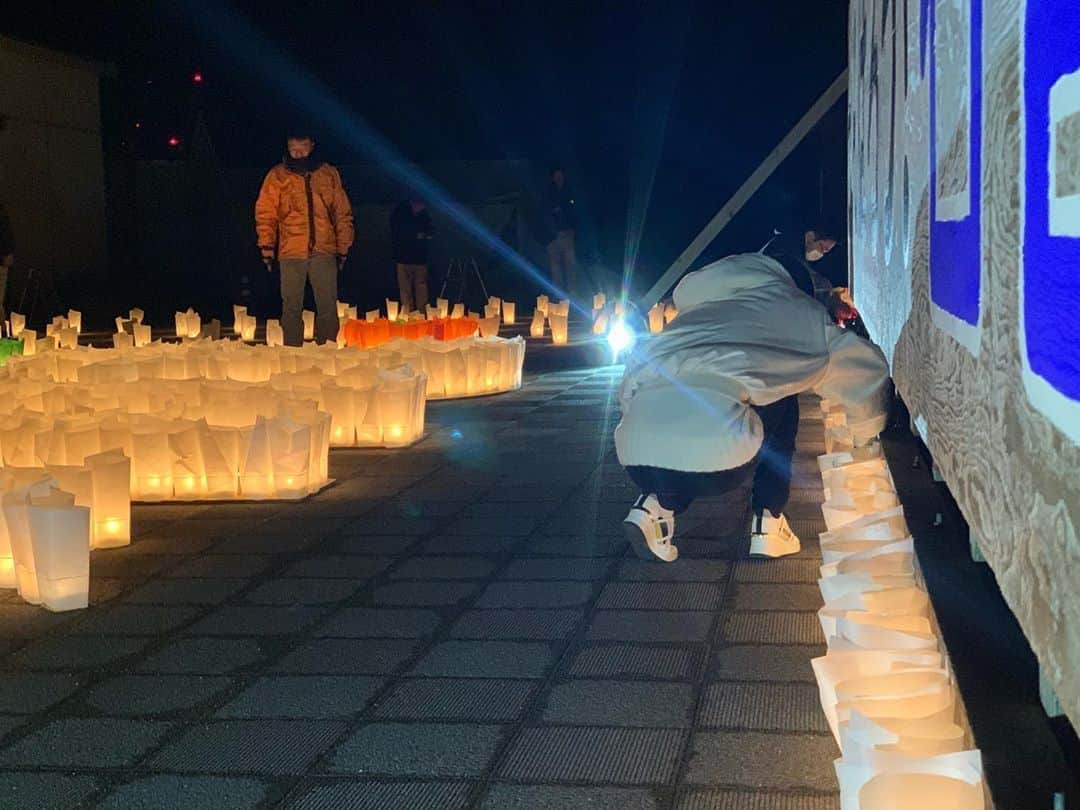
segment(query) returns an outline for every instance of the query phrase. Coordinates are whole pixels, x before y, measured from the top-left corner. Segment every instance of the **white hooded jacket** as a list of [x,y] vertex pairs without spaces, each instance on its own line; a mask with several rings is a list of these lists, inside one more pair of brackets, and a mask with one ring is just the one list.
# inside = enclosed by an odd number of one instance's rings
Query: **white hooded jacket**
[[823,306],[799,290],[781,264],[768,256],[753,253],[729,256],[683,277],[673,293],[679,316],[662,334],[640,343],[628,363],[620,391],[622,419],[614,434],[618,457],[623,466],[644,465],[682,471],[709,472],[734,468],[753,459],[762,443],[762,424],[750,405],[766,405],[809,389],[844,406],[857,441],[868,440],[884,429],[890,374],[885,357],[875,345],[834,324]]

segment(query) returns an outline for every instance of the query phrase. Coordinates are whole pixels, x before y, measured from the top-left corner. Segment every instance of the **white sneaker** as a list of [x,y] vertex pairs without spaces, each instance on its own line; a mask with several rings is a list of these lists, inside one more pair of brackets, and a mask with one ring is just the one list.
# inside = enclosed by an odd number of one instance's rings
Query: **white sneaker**
[[663,508],[654,493],[640,496],[630,510],[623,522],[625,536],[640,559],[674,562],[678,556],[678,548],[671,543],[674,533],[674,512]]
[[801,550],[801,543],[798,537],[791,529],[784,515],[774,516],[767,508],[761,515],[754,515],[750,545],[750,556],[775,558],[797,553]]

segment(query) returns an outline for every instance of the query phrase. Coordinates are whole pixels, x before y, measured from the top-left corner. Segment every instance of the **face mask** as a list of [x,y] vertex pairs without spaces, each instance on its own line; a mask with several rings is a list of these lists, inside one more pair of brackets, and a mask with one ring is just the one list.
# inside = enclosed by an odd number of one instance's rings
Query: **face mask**
[[824,254],[820,249],[814,248],[806,252],[805,256],[808,261],[814,262],[818,261],[823,258]]

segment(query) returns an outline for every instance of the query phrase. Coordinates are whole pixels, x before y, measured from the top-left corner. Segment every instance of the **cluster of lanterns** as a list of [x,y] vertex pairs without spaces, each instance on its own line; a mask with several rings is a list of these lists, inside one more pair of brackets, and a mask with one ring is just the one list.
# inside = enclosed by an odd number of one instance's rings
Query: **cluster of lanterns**
[[569,328],[569,314],[570,302],[566,300],[555,302],[551,301],[547,295],[541,295],[537,297],[533,317],[530,324],[530,336],[534,338],[544,338],[546,328],[550,329],[552,344],[557,345],[564,345],[568,344]]
[[897,807],[948,807],[957,810],[983,810],[984,790],[980,751],[968,749],[965,731],[956,721],[959,713],[956,691],[934,627],[928,596],[916,576],[914,547],[888,467],[877,444],[856,448],[861,425],[849,424],[842,409],[823,401],[826,424],[826,454],[818,458],[827,497],[822,507],[827,529],[820,537],[823,560],[819,585],[825,604],[818,614],[829,651],[812,662],[825,715],[843,754],[834,762],[840,786],[842,810],[880,810]]
[[[266,321],[266,345],[253,345],[257,323],[244,307],[235,306],[233,329],[239,340],[220,340],[221,325],[190,310],[175,313],[176,343],[156,343],[140,309],[118,318],[110,350],[80,346],[81,316],[75,310],[53,320],[41,340],[17,313],[4,325],[11,336],[0,344],[0,542],[0,587],[17,587],[26,601],[59,611],[87,606],[90,549],[128,544],[131,537],[131,501],[299,499],[328,485],[329,447],[404,447],[423,437],[426,400],[487,394],[521,387],[525,340],[497,338],[500,321],[513,324],[515,305],[491,298],[482,317],[450,310],[446,301],[429,314],[465,326],[460,335],[423,333],[413,341],[396,334],[361,351],[345,350],[347,343],[283,347],[280,323]],[[355,307],[339,303],[341,325],[359,322]],[[313,339],[314,313],[304,312],[305,339]]]

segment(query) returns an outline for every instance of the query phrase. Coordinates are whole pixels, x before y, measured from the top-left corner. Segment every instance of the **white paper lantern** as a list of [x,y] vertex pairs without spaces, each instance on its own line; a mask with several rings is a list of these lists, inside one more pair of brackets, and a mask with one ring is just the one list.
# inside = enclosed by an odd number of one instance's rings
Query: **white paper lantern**
[[279,320],[271,319],[266,321],[266,345],[271,348],[276,347],[284,346],[284,337],[282,328]]
[[568,317],[561,314],[559,315],[550,315],[549,319],[552,335],[552,343],[556,345],[565,345],[568,341]]
[[394,321],[398,320],[400,306],[399,302],[388,299],[386,299],[387,320]]
[[133,343],[136,348],[147,346],[151,343],[151,326],[137,323],[132,327],[133,337]]
[[534,313],[530,326],[530,336],[536,338],[542,338],[545,333],[545,316],[543,312],[538,309]]
[[45,608],[51,611],[63,611],[84,608],[88,606],[89,580],[89,563],[90,509],[74,505],[69,495],[55,490],[42,497],[31,497],[27,507],[39,599]]
[[315,337],[315,312],[308,310],[302,310],[303,338],[304,341],[312,341]]
[[108,548],[129,545],[131,536],[131,508],[130,489],[131,467],[130,459],[117,449],[86,457],[85,464],[90,473],[93,497],[92,510],[91,543],[93,548]]

